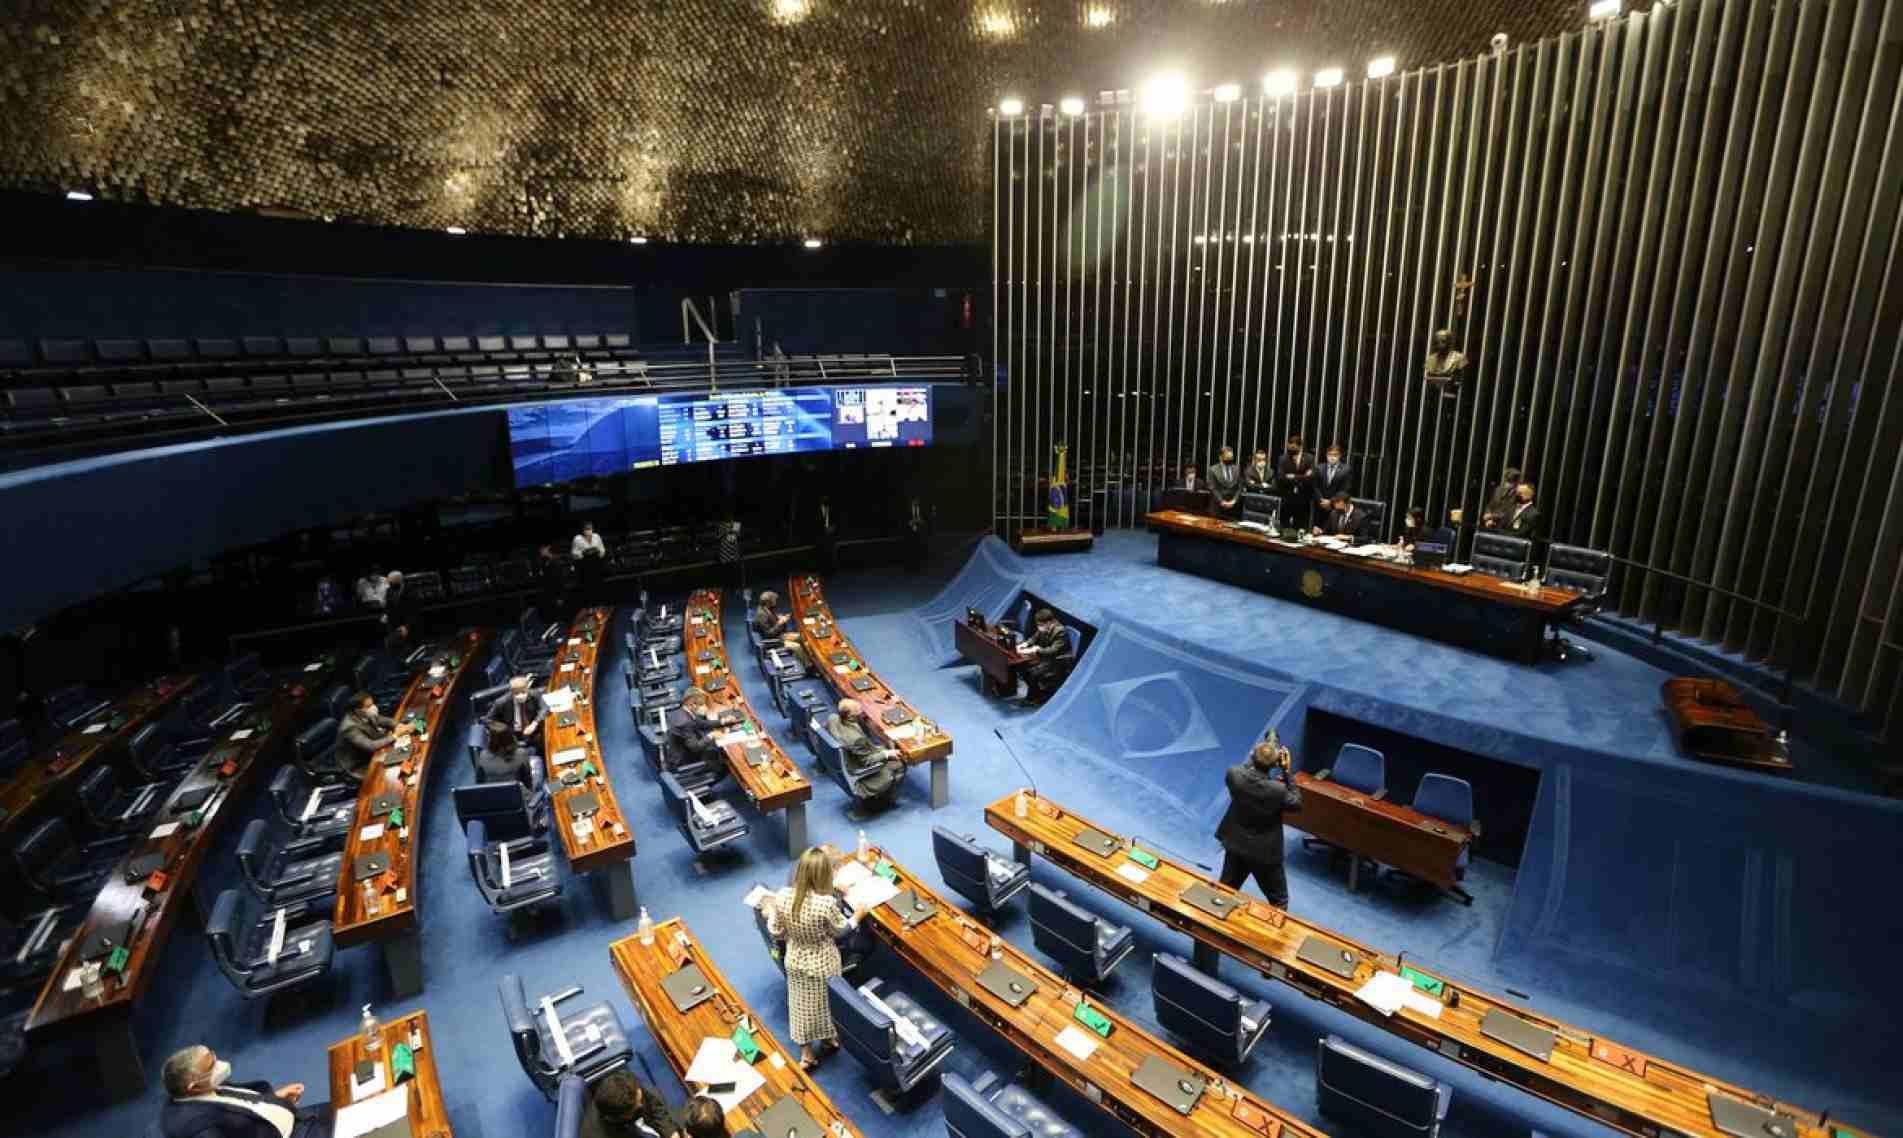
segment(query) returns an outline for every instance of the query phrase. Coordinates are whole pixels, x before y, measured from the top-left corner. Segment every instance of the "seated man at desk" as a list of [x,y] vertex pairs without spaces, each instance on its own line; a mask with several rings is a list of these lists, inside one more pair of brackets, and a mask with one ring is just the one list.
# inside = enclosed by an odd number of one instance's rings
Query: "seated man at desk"
[[381,714],[373,696],[367,692],[359,692],[352,698],[349,711],[339,725],[333,760],[339,770],[358,783],[364,779],[376,752],[411,734],[411,726],[407,723],[399,724],[389,717]]
[[721,748],[714,738],[723,725],[723,719],[709,714],[708,696],[698,687],[687,690],[680,705],[667,713],[667,734],[662,761],[663,768],[671,772],[688,763],[699,761],[706,762],[716,774],[712,782],[717,783],[730,775]]
[[781,613],[776,610],[778,594],[769,590],[760,594],[752,620],[753,628],[765,639],[771,639],[783,634],[792,620],[789,614]]
[[542,727],[546,709],[542,696],[532,690],[530,678],[526,676],[517,676],[510,679],[509,690],[492,702],[485,716],[486,723],[512,732],[519,745],[537,752],[541,750]]
[[895,751],[881,747],[868,729],[862,707],[856,700],[844,699],[838,705],[837,712],[827,719],[827,732],[840,746],[857,805],[885,805],[892,801],[904,776],[904,768]]
[[324,1138],[332,1132],[329,1104],[300,1105],[305,1084],[295,1083],[274,1087],[266,1081],[230,1082],[231,1066],[205,1045],[193,1045],[174,1052],[163,1065],[161,1079],[168,1100],[162,1106],[158,1130],[167,1138]]
[[728,1133],[724,1115],[716,1101],[705,1095],[696,1095],[688,1101],[683,1109],[681,1133],[685,1138],[724,1138]]
[[1207,491],[1209,487],[1192,464],[1184,468],[1182,479],[1176,488],[1190,492]]
[[486,783],[494,782],[517,781],[527,788],[531,783],[532,777],[529,765],[531,757],[527,749],[519,745],[517,733],[506,724],[485,721],[486,743],[475,759],[478,781]]
[[627,1070],[618,1070],[607,1074],[589,1088],[588,1099],[579,1128],[580,1138],[677,1138],[681,1131],[660,1093]]
[[1029,702],[1040,705],[1049,699],[1068,676],[1075,662],[1067,632],[1052,610],[1040,607],[1035,614],[1033,632],[1020,651],[1033,661],[1026,675]]
[[777,644],[770,642],[768,646],[770,651],[776,652],[789,669],[797,666],[800,677],[810,673],[813,669],[811,658],[807,652],[802,639],[797,632],[788,631],[780,635]]
[[1278,908],[1288,908],[1288,891],[1283,861],[1284,853],[1283,814],[1301,810],[1302,795],[1289,776],[1291,757],[1290,750],[1266,739],[1252,747],[1248,762],[1231,767],[1225,777],[1231,802],[1215,834],[1225,852],[1219,880],[1227,887],[1239,889],[1253,873],[1267,900]]
[[1325,519],[1311,531],[1314,536],[1341,536],[1350,538],[1353,544],[1362,544],[1374,538],[1374,520],[1369,512],[1360,508],[1346,493],[1335,495]]

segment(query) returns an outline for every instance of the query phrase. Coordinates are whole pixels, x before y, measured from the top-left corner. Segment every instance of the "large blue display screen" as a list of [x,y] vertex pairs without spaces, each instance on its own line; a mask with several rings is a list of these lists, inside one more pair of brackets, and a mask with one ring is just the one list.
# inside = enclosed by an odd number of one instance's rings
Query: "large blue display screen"
[[771,454],[854,448],[928,445],[931,441],[931,388],[927,385],[817,387],[596,399],[520,406],[509,409],[510,446],[518,487],[651,467]]

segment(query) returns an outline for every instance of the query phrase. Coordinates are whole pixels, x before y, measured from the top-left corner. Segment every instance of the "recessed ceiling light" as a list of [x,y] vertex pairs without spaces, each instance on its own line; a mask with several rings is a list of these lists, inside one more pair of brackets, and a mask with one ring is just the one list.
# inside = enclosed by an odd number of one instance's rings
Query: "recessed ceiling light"
[[445,229],[447,233],[453,235],[465,235],[467,231],[464,227],[458,226],[450,226]]
[[1329,88],[1341,85],[1344,80],[1344,74],[1341,68],[1336,67],[1321,70],[1316,72],[1313,78],[1313,85],[1318,88]]
[[1065,114],[1073,117],[1082,115],[1086,107],[1085,101],[1082,97],[1070,96],[1060,100],[1059,109]]
[[1003,116],[1011,117],[1023,114],[1024,104],[1022,98],[1012,97],[1006,97],[999,103],[999,111]]
[[92,193],[75,190],[70,190],[65,193],[66,200],[80,202],[89,202],[94,200]]
[[1280,69],[1268,73],[1264,78],[1263,84],[1265,93],[1272,97],[1291,95],[1295,93],[1298,81],[1295,71],[1287,69]]
[[1180,72],[1170,72],[1152,77],[1143,84],[1139,94],[1139,107],[1145,112],[1157,117],[1174,117],[1184,110],[1188,101],[1188,82]]
[[1229,83],[1217,86],[1213,92],[1214,99],[1219,102],[1231,102],[1240,98],[1241,90],[1239,84]]
[[1366,72],[1368,78],[1374,79],[1383,78],[1393,74],[1396,68],[1396,59],[1391,55],[1384,55],[1373,59],[1368,62]]
[[629,238],[630,244],[643,245],[647,243],[649,239],[644,235],[637,235]]
[[803,246],[808,249],[817,249],[822,247],[823,241],[816,237],[809,237],[803,240]]

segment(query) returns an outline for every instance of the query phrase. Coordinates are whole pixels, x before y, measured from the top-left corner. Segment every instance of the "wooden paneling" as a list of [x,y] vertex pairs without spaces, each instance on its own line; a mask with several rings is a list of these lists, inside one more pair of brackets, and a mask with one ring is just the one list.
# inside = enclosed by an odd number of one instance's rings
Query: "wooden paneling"
[[[579,612],[554,660],[549,689],[565,688],[576,693],[572,727],[563,725],[564,716],[550,711],[544,719],[545,749],[553,822],[569,864],[578,872],[589,872],[635,856],[636,842],[615,795],[595,728],[594,693],[599,677],[596,663],[602,640],[610,624],[613,609],[599,606]],[[581,795],[593,795],[599,804],[586,838],[576,836],[567,803]],[[570,787],[559,777],[567,771],[582,775],[583,764],[592,764],[595,771]],[[558,766],[558,756],[568,756]]]
[[80,724],[24,763],[0,789],[0,838],[8,837],[29,820],[65,786],[75,785],[91,764],[126,743],[139,729],[156,719],[198,680],[194,675],[162,676],[121,696],[110,707]]
[[1287,824],[1323,840],[1448,890],[1456,886],[1455,865],[1462,849],[1473,839],[1469,830],[1420,813],[1407,806],[1373,798],[1338,783],[1320,780],[1305,772],[1296,772],[1293,777],[1304,798],[1301,810],[1285,815]]
[[[412,1045],[416,1073],[414,1078],[405,1080],[412,1088],[409,1100],[409,1121],[411,1138],[452,1138],[438,1071],[434,1062],[436,1050],[429,1028],[427,1014],[420,1009],[382,1025],[382,1045],[375,1057],[383,1067],[385,1083],[389,1087],[389,1056],[398,1043]],[[354,1034],[330,1046],[328,1053],[329,1083],[329,1103],[334,1111],[350,1105],[352,1073],[357,1063],[372,1057],[364,1048],[362,1034]],[[414,1045],[418,1039],[422,1045],[419,1050]]]
[[[851,698],[862,704],[869,729],[886,747],[894,748],[908,765],[948,757],[952,751],[952,737],[919,713],[875,674],[833,619],[816,576],[796,576],[789,579],[787,593],[791,599],[792,615],[817,672],[833,689],[837,698]],[[903,709],[914,717],[898,729],[889,726],[880,717],[888,709]],[[872,684],[866,691],[855,690],[850,681],[861,676]],[[833,656],[844,653],[846,663],[834,663]]]

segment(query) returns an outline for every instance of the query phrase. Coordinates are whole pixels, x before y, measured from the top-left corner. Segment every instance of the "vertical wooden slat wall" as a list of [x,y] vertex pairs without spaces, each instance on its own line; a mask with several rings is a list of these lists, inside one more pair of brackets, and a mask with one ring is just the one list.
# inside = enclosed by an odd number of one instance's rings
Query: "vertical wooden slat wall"
[[[1903,394],[1903,0],[1734,4],[1686,0],[1489,55],[1298,94],[1197,100],[1175,115],[1150,114],[1124,95],[1101,97],[1080,117],[1040,104],[993,120],[996,409],[992,508],[1000,534],[1042,525],[1056,445],[1068,446],[1071,500],[1109,527],[1137,526],[1160,491],[1228,443],[1245,456],[1300,432],[1314,450],[1339,441],[1360,471],[1360,495],[1386,501],[1390,528],[1408,506],[1471,509],[1505,465],[1520,466],[1537,485],[1551,540],[1606,550],[1618,559],[1610,600],[1617,612],[1782,666],[1890,729],[1903,717]],[[1445,326],[1471,359],[1457,398],[1445,398],[1422,379],[1431,331]],[[1454,279],[1472,277],[1470,300],[1457,314]]]

